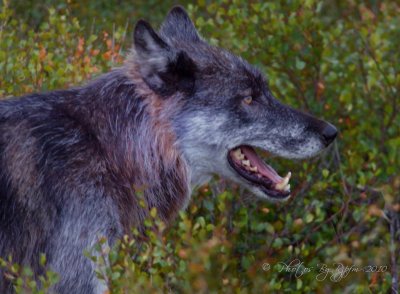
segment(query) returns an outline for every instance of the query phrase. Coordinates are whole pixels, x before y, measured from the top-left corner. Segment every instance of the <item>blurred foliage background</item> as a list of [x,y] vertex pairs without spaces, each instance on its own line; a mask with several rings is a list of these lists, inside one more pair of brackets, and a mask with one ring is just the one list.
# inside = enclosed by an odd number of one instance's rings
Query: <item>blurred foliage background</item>
[[[229,49],[262,69],[268,77],[273,93],[284,102],[334,123],[341,132],[336,144],[316,160],[296,162],[273,159],[277,171],[292,170],[293,196],[289,202],[282,204],[270,204],[257,201],[245,191],[219,178],[195,191],[190,205],[169,229],[157,220],[156,211],[151,212],[154,219],[148,221],[148,239],[142,240],[125,238],[113,248],[104,247],[105,240],[101,240],[93,253],[87,253],[99,266],[98,276],[108,284],[111,293],[165,292],[182,293],[268,293],[272,292],[325,293],[394,293],[398,289],[400,244],[400,132],[399,102],[400,82],[400,4],[396,1],[344,1],[288,0],[263,2],[236,0],[181,2],[188,10],[201,34],[211,43]],[[0,97],[18,96],[26,93],[63,88],[82,83],[120,64],[132,45],[132,33],[135,21],[143,17],[158,26],[172,5],[172,1],[74,0],[2,0],[0,12]],[[9,260],[1,263],[6,267],[18,293],[40,293],[29,269],[14,264]],[[50,272],[41,278],[44,293],[58,278]],[[341,270],[340,264],[354,268],[348,272]],[[324,263],[332,272],[323,271]],[[293,271],[283,266],[291,263]]]

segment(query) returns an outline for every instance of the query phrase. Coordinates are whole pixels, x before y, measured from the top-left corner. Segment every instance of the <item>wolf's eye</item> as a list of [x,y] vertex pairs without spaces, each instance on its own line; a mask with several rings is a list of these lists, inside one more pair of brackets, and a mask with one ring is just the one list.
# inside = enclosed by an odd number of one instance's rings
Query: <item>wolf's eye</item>
[[252,96],[245,96],[247,97],[243,98],[243,102],[248,105],[250,105],[251,104],[253,100]]

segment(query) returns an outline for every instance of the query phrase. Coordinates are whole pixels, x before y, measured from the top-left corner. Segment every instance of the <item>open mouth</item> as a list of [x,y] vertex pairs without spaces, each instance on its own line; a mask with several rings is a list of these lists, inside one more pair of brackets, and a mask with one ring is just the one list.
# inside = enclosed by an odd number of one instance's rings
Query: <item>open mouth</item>
[[274,198],[287,198],[290,194],[290,187],[289,180],[291,176],[290,171],[283,179],[274,169],[259,158],[253,147],[245,145],[241,145],[229,151],[228,156],[228,161],[234,170],[242,177],[252,184],[257,186],[267,195]]

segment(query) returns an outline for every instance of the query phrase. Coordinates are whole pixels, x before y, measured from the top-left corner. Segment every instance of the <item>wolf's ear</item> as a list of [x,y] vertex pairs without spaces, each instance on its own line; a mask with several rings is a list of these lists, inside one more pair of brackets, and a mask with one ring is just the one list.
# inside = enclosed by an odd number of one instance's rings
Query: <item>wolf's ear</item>
[[152,90],[163,96],[168,96],[178,91],[187,93],[192,91],[194,83],[194,78],[196,67],[191,58],[183,51],[178,51],[170,47],[152,28],[145,20],[139,20],[135,27],[134,34],[135,50],[140,73],[144,80]]
[[171,9],[162,25],[160,30],[160,34],[168,38],[173,38],[179,40],[183,40],[192,42],[196,42],[201,41],[201,39],[194,25],[189,16],[183,7],[179,6],[176,6]]

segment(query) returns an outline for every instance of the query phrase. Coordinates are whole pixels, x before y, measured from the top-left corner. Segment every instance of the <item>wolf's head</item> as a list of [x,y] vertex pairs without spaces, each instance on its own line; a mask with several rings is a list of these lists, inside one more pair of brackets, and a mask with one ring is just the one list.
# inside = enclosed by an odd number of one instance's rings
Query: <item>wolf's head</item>
[[261,160],[255,152],[255,147],[268,153],[286,158],[306,158],[316,155],[335,139],[337,131],[333,125],[291,108],[277,101],[270,91],[263,75],[256,69],[240,58],[224,50],[207,44],[199,35],[184,9],[180,7],[176,7],[171,10],[158,33],[146,22],[141,20],[136,25],[134,34],[135,48],[135,59],[138,64],[140,74],[150,89],[163,99],[180,99],[182,107],[171,120],[181,149],[192,170],[192,184],[199,184],[212,174],[217,173],[242,185],[261,198],[277,201],[286,199],[290,196],[289,173],[284,177],[279,176],[275,170]]

